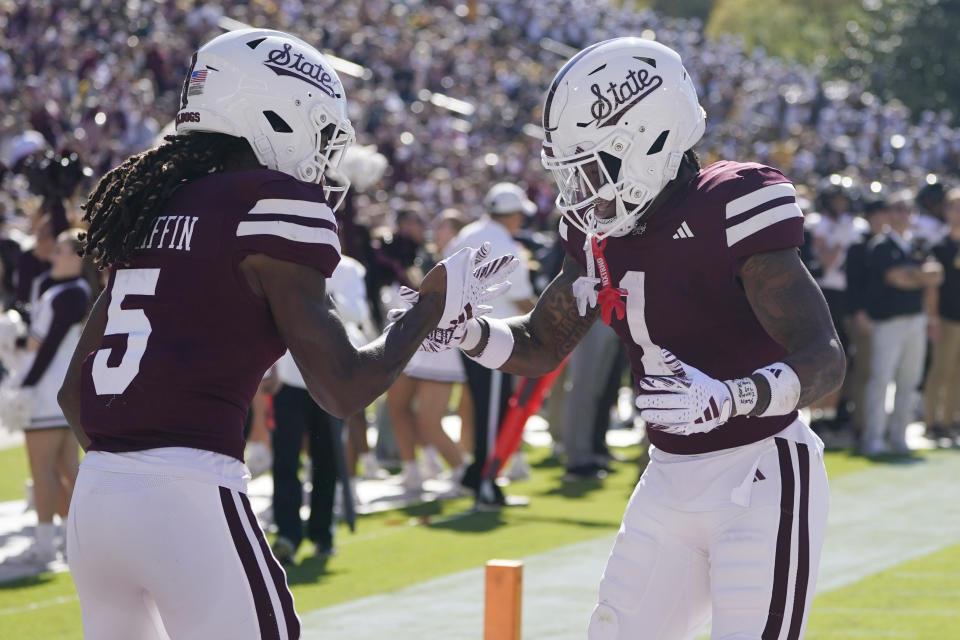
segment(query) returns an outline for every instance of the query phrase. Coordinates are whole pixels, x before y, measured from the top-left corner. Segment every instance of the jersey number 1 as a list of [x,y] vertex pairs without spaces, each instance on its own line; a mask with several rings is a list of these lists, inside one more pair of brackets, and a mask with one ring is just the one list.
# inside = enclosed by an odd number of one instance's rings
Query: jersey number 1
[[626,302],[626,318],[632,339],[641,349],[643,354],[641,360],[645,375],[672,375],[672,371],[667,366],[662,356],[660,347],[652,342],[646,322],[644,310],[645,306],[645,273],[640,271],[627,271],[620,282],[619,287],[628,291]]
[[107,363],[112,350],[107,347],[96,352],[92,368],[92,378],[97,395],[118,395],[124,392],[139,372],[140,365],[152,327],[148,318],[142,309],[121,309],[125,296],[132,295],[154,295],[161,269],[120,269],[116,273],[111,294],[111,301],[107,311],[107,320],[104,335],[127,334],[126,350],[119,365],[109,367]]

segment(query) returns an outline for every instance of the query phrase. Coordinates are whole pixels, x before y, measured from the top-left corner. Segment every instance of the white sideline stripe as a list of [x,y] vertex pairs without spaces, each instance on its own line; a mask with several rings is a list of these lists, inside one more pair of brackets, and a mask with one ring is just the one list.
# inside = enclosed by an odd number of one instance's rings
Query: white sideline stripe
[[567,240],[568,226],[566,222],[561,218],[559,225],[559,234],[563,240]]
[[886,615],[890,614],[916,616],[960,616],[960,610],[956,609],[908,609],[886,608],[841,607],[818,607],[816,611],[826,613],[849,614]]
[[[914,558],[921,557],[960,542],[960,512],[953,493],[944,489],[960,483],[960,468],[955,459],[936,458],[921,464],[895,464],[849,474],[831,481],[831,504],[816,594],[839,588]],[[483,628],[484,568],[474,568],[386,592],[311,611],[301,616],[303,624],[302,640],[412,640],[424,638],[464,638],[464,630]],[[582,640],[597,596],[600,577],[616,535],[614,526],[610,534],[524,557],[523,612],[523,639],[528,640]],[[868,637],[899,637],[903,634],[837,629],[831,632],[807,632],[807,638]],[[436,611],[436,615],[423,617],[423,611]],[[814,604],[813,614],[822,608]],[[891,520],[890,513],[901,515]]]
[[0,616],[17,614],[49,607],[73,602],[78,600],[78,595],[72,595],[68,596],[62,596],[49,600],[34,602],[19,606],[0,609]]
[[761,205],[767,202],[778,198],[796,195],[796,189],[790,182],[784,182],[764,187],[728,202],[726,206],[726,218],[729,219]]
[[339,254],[341,249],[339,239],[336,233],[327,228],[311,227],[289,222],[279,221],[246,221],[239,224],[237,230],[237,237],[256,235],[270,235],[280,237],[297,242],[316,244],[327,244],[333,246]]
[[742,240],[759,231],[774,224],[790,218],[803,216],[802,211],[795,203],[787,203],[763,212],[726,230],[728,247],[731,247]]
[[256,558],[261,575],[270,598],[273,611],[281,639],[289,640],[289,635],[286,625],[284,612],[282,608],[276,586],[263,554],[259,540],[252,529],[244,506],[237,491],[230,490],[235,506],[245,534]]
[[336,224],[336,220],[332,211],[326,204],[302,200],[282,199],[260,199],[248,213],[250,215],[287,215],[296,216],[319,220],[324,220]]

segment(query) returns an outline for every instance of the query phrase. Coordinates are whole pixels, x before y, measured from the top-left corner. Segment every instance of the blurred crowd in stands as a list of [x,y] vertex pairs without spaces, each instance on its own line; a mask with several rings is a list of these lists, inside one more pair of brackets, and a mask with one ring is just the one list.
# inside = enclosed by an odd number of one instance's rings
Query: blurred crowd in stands
[[[795,182],[809,220],[805,261],[824,291],[850,358],[848,382],[840,396],[811,409],[818,430],[828,439],[872,454],[904,450],[906,422],[925,418],[929,437],[942,440],[960,435],[960,191],[960,130],[950,112],[909,113],[898,101],[884,102],[845,80],[826,80],[819,71],[745,49],[737,36],[707,39],[701,21],[668,18],[618,2],[481,0],[422,1],[260,0],[242,2],[49,0],[25,3],[0,0],[0,243],[2,306],[28,312],[42,293],[54,238],[80,222],[80,205],[97,179],[128,156],[159,142],[177,109],[181,81],[196,47],[224,30],[243,24],[287,30],[348,62],[340,70],[358,137],[355,161],[344,160],[355,185],[341,213],[345,253],[360,261],[370,308],[366,333],[380,329],[399,285],[414,286],[465,224],[491,213],[485,194],[501,180],[519,186],[532,204],[515,234],[527,253],[532,289],[537,294],[559,269],[553,182],[540,165],[540,106],[550,78],[573,52],[593,42],[629,33],[654,38],[680,51],[708,115],[706,135],[696,149],[705,165],[720,158],[773,164]],[[616,389],[626,378],[621,352],[603,348],[609,362],[595,400],[592,434],[567,464],[573,477],[602,475],[609,454],[595,430],[606,430]],[[441,451],[448,465],[461,471],[470,462],[471,398],[460,393],[465,439],[459,449],[434,427],[405,414],[434,402],[394,403],[407,432],[398,436],[408,471],[413,443]],[[465,381],[462,371],[431,390],[450,400],[451,386]],[[372,474],[380,474],[360,434],[350,453],[367,457]],[[562,419],[562,393],[549,414]],[[896,382],[895,401],[886,402],[889,382]],[[585,372],[570,371],[566,388]],[[564,429],[550,429],[560,443]]]

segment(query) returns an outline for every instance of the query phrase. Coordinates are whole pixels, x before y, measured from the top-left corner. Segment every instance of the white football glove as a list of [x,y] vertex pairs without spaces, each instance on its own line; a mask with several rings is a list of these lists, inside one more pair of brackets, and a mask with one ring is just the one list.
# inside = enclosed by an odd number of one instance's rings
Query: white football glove
[[[446,270],[446,293],[444,310],[436,329],[430,333],[420,346],[421,351],[438,352],[458,347],[463,339],[467,322],[490,312],[493,308],[485,303],[507,292],[511,284],[505,279],[519,264],[518,258],[510,253],[484,262],[491,250],[490,242],[484,242],[479,249],[466,247],[440,262]],[[391,324],[400,319],[419,299],[419,293],[406,287],[401,287],[400,294],[403,307],[390,310],[387,317]]]
[[713,378],[680,360],[666,349],[661,349],[664,361],[674,374],[669,376],[646,376],[638,381],[638,394],[635,405],[640,409],[640,416],[650,427],[673,434],[681,435],[708,432],[722,425],[732,416],[733,401],[730,389],[724,382]]

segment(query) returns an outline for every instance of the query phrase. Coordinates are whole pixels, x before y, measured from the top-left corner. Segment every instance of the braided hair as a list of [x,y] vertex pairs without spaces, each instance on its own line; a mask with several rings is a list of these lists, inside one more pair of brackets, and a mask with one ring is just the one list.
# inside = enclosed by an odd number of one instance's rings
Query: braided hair
[[98,183],[83,206],[85,213],[83,218],[89,225],[88,231],[80,239],[83,243],[81,255],[93,255],[99,268],[126,265],[136,247],[141,244],[164,204],[176,188],[185,182],[224,169],[227,163],[253,153],[245,139],[218,133],[191,133],[187,135],[168,135],[160,146],[132,156],[106,174]]

